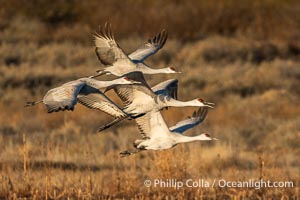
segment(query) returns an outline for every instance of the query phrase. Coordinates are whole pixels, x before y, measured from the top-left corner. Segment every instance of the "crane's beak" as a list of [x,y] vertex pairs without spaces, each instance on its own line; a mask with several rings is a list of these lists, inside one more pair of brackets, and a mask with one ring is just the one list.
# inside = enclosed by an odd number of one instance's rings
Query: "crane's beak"
[[98,77],[104,75],[102,74],[97,74],[95,75],[90,76],[87,78],[93,78]]
[[204,102],[205,107],[214,108],[214,107],[208,104],[205,104]]
[[213,108],[214,108],[214,105],[216,104],[209,102],[205,102],[203,103],[206,107]]
[[140,82],[132,80],[131,83],[134,84],[143,84]]

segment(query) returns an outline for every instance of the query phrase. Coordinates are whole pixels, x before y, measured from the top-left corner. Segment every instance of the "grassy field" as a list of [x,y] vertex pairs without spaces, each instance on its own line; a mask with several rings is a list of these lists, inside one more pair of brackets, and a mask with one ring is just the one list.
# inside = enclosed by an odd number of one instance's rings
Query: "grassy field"
[[[284,7],[276,13],[281,13],[288,22],[282,31],[281,24],[272,29],[277,19],[273,17],[273,7],[266,3],[259,7],[258,1],[249,8],[254,15],[254,5],[269,12],[263,16],[271,16],[270,26],[254,35],[259,20],[255,19],[247,31],[242,21],[232,22],[230,12],[227,19],[238,27],[234,33],[216,31],[217,16],[198,27],[194,25],[200,21],[193,21],[183,38],[185,21],[191,21],[190,15],[178,22],[178,31],[172,20],[168,27],[170,38],[163,49],[147,60],[147,64],[156,68],[172,66],[184,73],[176,75],[161,75],[145,76],[151,86],[167,79],[175,78],[179,80],[179,100],[187,100],[201,97],[207,101],[216,103],[215,109],[210,110],[206,119],[201,125],[189,131],[187,135],[194,135],[205,132],[209,133],[220,140],[211,142],[197,142],[179,145],[169,150],[144,152],[125,158],[119,158],[119,152],[133,147],[132,143],[139,135],[137,127],[133,122],[125,121],[101,133],[96,133],[97,127],[113,119],[103,113],[77,105],[74,111],[54,113],[48,114],[42,105],[29,108],[23,107],[27,101],[39,100],[51,88],[77,78],[94,74],[101,67],[94,52],[91,34],[98,18],[106,13],[90,15],[91,24],[85,24],[89,17],[81,18],[64,16],[62,23],[54,23],[50,13],[38,13],[28,20],[26,6],[8,23],[7,18],[12,1],[5,4],[7,10],[0,9],[0,39],[0,199],[300,199],[300,193],[300,86],[299,18],[292,7],[274,0],[269,4]],[[132,30],[120,25],[123,21],[114,16],[112,20],[117,39],[126,52],[132,51],[163,28],[157,25],[144,32],[142,28],[152,23],[146,20]],[[212,187],[212,183],[223,179],[229,181],[268,180],[272,182],[281,181],[292,181],[293,187],[270,188],[222,187],[217,184]],[[195,108],[171,108],[162,112],[169,127],[192,114]],[[203,180],[208,181],[211,187],[165,187],[154,184],[155,180],[185,182],[190,179],[194,181]],[[175,8],[183,13],[193,5],[179,3],[177,7],[172,4],[165,6],[140,0],[133,9],[138,10],[139,6],[149,4],[149,11],[162,6],[167,17],[171,13],[170,9]],[[219,17],[225,16],[224,9],[233,6],[235,1],[224,1],[218,8]],[[198,5],[192,13],[207,16],[202,7]],[[81,11],[93,6],[92,0],[84,6],[80,7]],[[112,5],[103,0],[109,11],[117,2],[113,1]],[[153,184],[148,188],[144,184],[147,179]],[[121,103],[111,91],[110,96],[119,103]],[[243,11],[245,7],[240,5],[235,9]],[[162,11],[155,22],[164,17]],[[218,30],[227,30],[228,23]],[[212,8],[215,2],[211,4],[207,4],[205,8]],[[287,1],[295,6],[297,1]],[[269,37],[279,28],[281,31]],[[128,13],[126,6],[121,12]],[[114,77],[102,77],[98,79],[109,79]],[[63,27],[67,22],[72,25]],[[232,16],[238,15],[237,10]],[[161,24],[168,24],[167,20]],[[128,14],[129,19],[134,17]]]

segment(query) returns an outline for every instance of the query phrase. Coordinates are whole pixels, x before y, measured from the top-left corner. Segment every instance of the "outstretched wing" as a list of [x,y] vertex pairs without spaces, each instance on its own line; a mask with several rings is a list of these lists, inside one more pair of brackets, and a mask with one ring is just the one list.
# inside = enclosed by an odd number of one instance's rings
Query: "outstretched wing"
[[143,62],[145,59],[154,54],[160,49],[162,48],[167,40],[168,35],[167,31],[163,30],[153,38],[149,39],[148,42],[138,49],[130,54],[129,57],[134,63]]
[[154,93],[158,95],[163,94],[161,95],[170,96],[175,99],[179,99],[177,98],[178,88],[178,80],[176,79],[171,79],[160,83],[156,85],[151,88]]
[[174,132],[183,134],[183,132],[187,131],[187,130],[196,126],[204,120],[208,112],[208,108],[206,107],[201,107],[197,110],[199,111],[194,111],[192,117],[188,117],[187,119],[180,121],[175,125],[169,128],[171,132]]
[[170,132],[163,117],[162,116],[160,111],[153,111],[155,112],[150,112],[140,117],[135,119],[136,123],[141,134],[143,138],[147,138],[164,137],[168,137],[169,132]]
[[79,79],[78,80],[72,81],[55,88],[52,89],[47,92],[43,99],[43,103],[44,103],[48,112],[48,113],[61,111],[66,110],[74,110],[74,106],[76,105],[77,101],[77,96],[80,91],[85,84],[85,82]]
[[151,98],[155,96],[155,94],[154,94],[145,80],[143,75],[142,72],[132,72],[127,74],[124,76],[128,77],[133,80],[141,83],[141,84],[121,85],[119,85],[111,87],[109,87],[114,89],[114,90],[121,99],[126,106],[130,104],[134,101],[137,101],[142,99],[143,98]]
[[78,102],[87,107],[91,109],[97,109],[102,111],[116,118],[122,118],[126,116],[127,116],[127,114],[123,112],[124,111],[120,108],[104,94],[99,90],[90,86],[87,85],[83,87],[78,96]]
[[133,63],[119,46],[116,42],[112,33],[110,25],[106,24],[104,25],[106,26],[102,27],[100,25],[99,32],[94,34],[95,43],[96,47],[95,51],[99,60],[102,64],[112,66],[112,65],[117,66],[124,66],[133,65]]

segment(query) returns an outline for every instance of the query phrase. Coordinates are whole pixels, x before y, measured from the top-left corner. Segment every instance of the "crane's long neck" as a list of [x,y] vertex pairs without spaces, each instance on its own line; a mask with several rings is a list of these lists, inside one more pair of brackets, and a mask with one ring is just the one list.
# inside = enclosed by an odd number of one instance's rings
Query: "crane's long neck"
[[211,139],[207,137],[203,134],[202,134],[195,136],[187,136],[180,134],[174,133],[172,133],[177,135],[175,137],[176,143],[185,143],[189,142],[198,141],[211,140]]
[[144,71],[142,71],[146,74],[158,74],[162,73],[165,74],[170,72],[168,71],[167,68],[156,69],[148,68]]
[[141,71],[145,74],[153,74],[166,73],[170,73],[168,69],[169,68],[154,69],[149,67],[145,64],[144,63],[140,63],[137,65],[137,69]]
[[94,79],[88,79],[86,80],[86,84],[93,87],[98,89],[105,88],[109,86],[110,86],[118,84],[125,84],[121,81],[122,79],[123,78],[118,78],[120,79],[116,79],[111,81],[101,81]]
[[160,98],[160,104],[164,107],[181,107],[196,106],[200,106],[200,102],[196,101],[198,100],[184,101],[186,102],[182,101],[179,101],[172,98],[168,96],[166,96],[160,95],[159,100]]

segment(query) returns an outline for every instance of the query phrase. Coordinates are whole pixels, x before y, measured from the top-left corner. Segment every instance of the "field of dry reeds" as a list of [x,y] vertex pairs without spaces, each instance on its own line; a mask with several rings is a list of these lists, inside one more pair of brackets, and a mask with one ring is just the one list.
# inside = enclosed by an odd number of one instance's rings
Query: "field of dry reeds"
[[[130,1],[73,1],[7,1],[3,0],[0,8],[0,199],[300,199],[300,45],[300,4],[294,0],[246,1],[229,0],[225,1]],[[42,104],[24,109],[25,102],[41,99],[49,89],[74,79],[94,74],[101,67],[94,52],[91,32],[106,21],[111,21],[116,40],[128,54],[165,27],[169,33],[169,38],[164,48],[145,62],[157,69],[171,65],[184,73],[176,75],[146,75],[151,86],[167,79],[175,78],[179,80],[179,100],[188,100],[200,97],[217,105],[210,110],[206,119],[201,125],[189,131],[188,136],[206,132],[219,139],[218,141],[181,144],[169,150],[144,152],[124,158],[119,158],[119,152],[133,147],[132,143],[139,135],[136,125],[131,121],[125,121],[101,133],[97,133],[97,127],[113,119],[103,113],[77,105],[74,111],[62,112],[48,114]],[[260,181],[281,182],[288,181],[293,184],[280,187],[223,187],[220,180],[233,181]],[[190,115],[196,108],[171,108],[162,111],[169,127]],[[166,182],[203,181],[210,183],[208,188],[197,184],[192,187],[188,185],[178,188],[173,184],[166,187]],[[147,179],[151,184],[150,188],[144,185]],[[121,103],[111,91],[112,98]],[[165,185],[156,185],[154,181],[159,181]],[[100,80],[114,77],[99,77]]]

